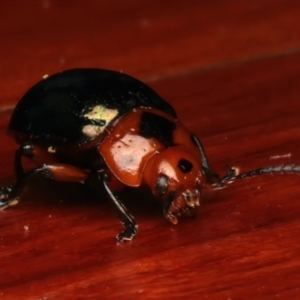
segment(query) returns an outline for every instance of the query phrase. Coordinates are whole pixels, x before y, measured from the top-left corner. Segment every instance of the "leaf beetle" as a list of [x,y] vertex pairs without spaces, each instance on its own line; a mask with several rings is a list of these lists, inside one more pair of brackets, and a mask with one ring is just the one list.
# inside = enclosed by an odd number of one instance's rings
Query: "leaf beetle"
[[[4,209],[17,203],[29,179],[39,174],[57,181],[72,182],[85,182],[93,175],[108,194],[120,214],[122,223],[125,228],[117,237],[118,242],[131,239],[137,234],[137,224],[122,202],[114,193],[125,186],[136,187],[143,185],[149,186],[152,192],[162,202],[164,217],[176,225],[179,216],[193,216],[200,204],[201,191],[205,188],[213,186],[220,187],[226,183],[236,179],[273,172],[300,172],[300,167],[289,165],[263,168],[237,175],[234,169],[229,168],[226,175],[222,178],[212,172],[204,149],[199,139],[187,129],[177,118],[175,110],[154,91],[142,82],[128,75],[114,71],[99,69],[72,69],[46,77],[35,85],[23,96],[14,109],[9,125],[9,132],[20,146],[16,152],[14,164],[16,181],[13,185],[0,188],[0,208]],[[27,157],[38,166],[26,173],[22,165],[22,157]]]

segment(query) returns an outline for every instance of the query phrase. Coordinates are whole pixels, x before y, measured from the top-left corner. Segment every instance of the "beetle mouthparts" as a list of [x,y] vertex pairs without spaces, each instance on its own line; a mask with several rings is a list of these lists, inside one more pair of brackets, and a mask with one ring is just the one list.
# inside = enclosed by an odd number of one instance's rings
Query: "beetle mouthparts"
[[186,190],[183,194],[184,197],[186,201],[188,207],[190,208],[194,208],[200,206],[200,200],[199,202],[200,196],[200,194],[198,190],[196,189],[192,189],[194,190]]
[[190,217],[194,216],[197,211],[197,209],[196,208],[200,206],[200,193],[198,189],[187,189],[187,190],[181,193],[172,203],[166,215],[166,218],[174,225],[178,223],[178,217],[185,216]]

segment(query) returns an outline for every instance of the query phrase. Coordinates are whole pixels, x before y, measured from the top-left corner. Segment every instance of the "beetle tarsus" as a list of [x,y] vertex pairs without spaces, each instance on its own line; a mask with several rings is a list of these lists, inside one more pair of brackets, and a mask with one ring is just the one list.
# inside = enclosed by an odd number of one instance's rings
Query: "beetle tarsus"
[[138,225],[132,223],[125,225],[124,221],[123,224],[125,226],[125,230],[119,234],[118,234],[116,238],[118,243],[122,243],[126,240],[128,241],[132,240],[135,235],[136,235],[138,231],[137,229]]
[[0,188],[0,210],[3,210],[10,206],[12,206],[18,203],[19,199],[16,194],[15,191],[15,187],[11,185],[11,186],[4,187]]
[[123,226],[124,224],[125,230],[117,236],[117,240],[119,244],[125,240],[131,240],[137,233],[137,229],[138,225],[133,217],[127,210],[123,203],[115,196],[108,183],[108,176],[106,173],[102,172],[99,177],[103,183],[105,189],[109,196],[109,197],[116,207],[121,217],[122,222]]
[[8,205],[7,201],[0,201],[0,210],[3,210],[7,208],[8,206]]
[[3,187],[0,188],[0,200],[7,199],[9,199],[9,196],[13,189],[13,188],[12,184],[11,186]]
[[19,197],[8,200],[2,201],[1,199],[0,204],[0,210],[3,210],[7,208],[15,205],[19,202],[19,198],[17,198]]

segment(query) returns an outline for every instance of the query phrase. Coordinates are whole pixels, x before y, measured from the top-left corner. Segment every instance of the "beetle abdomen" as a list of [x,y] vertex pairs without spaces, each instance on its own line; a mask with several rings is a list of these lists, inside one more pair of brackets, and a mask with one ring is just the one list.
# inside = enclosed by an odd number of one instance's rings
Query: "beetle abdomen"
[[36,143],[46,146],[58,147],[63,145],[80,146],[100,136],[104,130],[113,120],[126,114],[134,108],[141,107],[154,108],[165,112],[176,118],[176,114],[173,108],[148,86],[133,77],[118,72],[98,69],[72,69],[53,75],[39,82],[26,93],[15,108],[9,126],[10,132],[20,141],[24,138],[32,140]]

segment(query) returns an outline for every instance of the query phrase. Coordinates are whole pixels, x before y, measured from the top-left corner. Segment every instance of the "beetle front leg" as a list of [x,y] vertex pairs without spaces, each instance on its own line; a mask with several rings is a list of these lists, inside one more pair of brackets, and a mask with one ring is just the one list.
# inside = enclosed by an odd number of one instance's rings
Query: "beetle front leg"
[[125,229],[124,231],[117,235],[117,239],[118,243],[122,243],[125,240],[132,240],[132,238],[136,235],[138,230],[137,231],[138,226],[135,220],[132,215],[128,212],[126,208],[123,204],[114,194],[110,187],[109,188],[108,178],[107,174],[103,173],[101,175],[100,173],[100,178],[103,183],[105,189],[109,196],[109,197],[116,207],[121,216],[121,221]]

